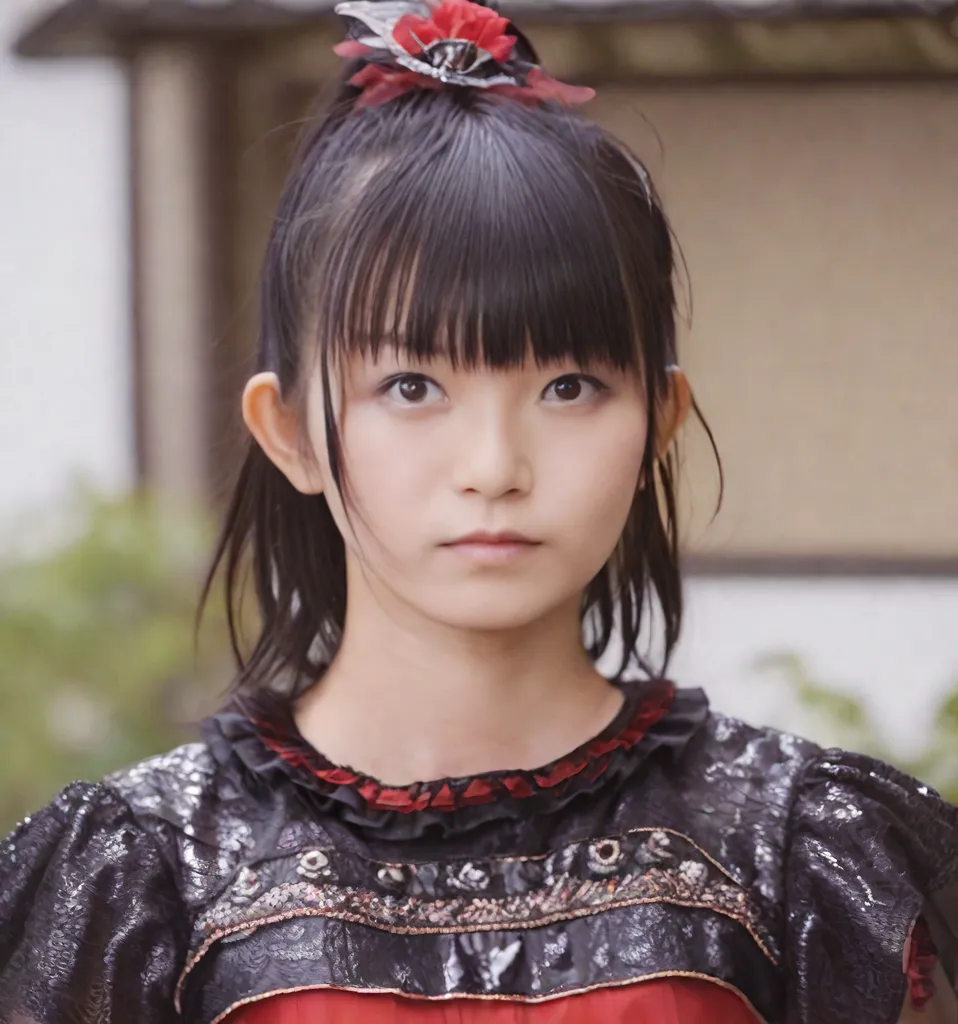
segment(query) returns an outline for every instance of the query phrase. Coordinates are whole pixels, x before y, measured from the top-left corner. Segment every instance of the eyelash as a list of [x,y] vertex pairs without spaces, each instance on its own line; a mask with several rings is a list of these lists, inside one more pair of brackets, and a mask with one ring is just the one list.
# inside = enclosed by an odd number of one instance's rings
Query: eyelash
[[[441,386],[430,378],[422,374],[407,372],[392,376],[383,382],[378,390],[381,395],[388,396],[399,384],[416,382],[442,390]],[[586,384],[594,390],[593,399],[609,390],[608,386],[590,375],[573,373],[563,375],[550,382],[542,392],[543,396],[551,389],[564,382],[578,382]],[[396,399],[398,403],[408,407],[420,405],[426,403],[412,402],[406,402]],[[580,404],[574,399],[566,402],[560,400],[556,403],[570,405]]]

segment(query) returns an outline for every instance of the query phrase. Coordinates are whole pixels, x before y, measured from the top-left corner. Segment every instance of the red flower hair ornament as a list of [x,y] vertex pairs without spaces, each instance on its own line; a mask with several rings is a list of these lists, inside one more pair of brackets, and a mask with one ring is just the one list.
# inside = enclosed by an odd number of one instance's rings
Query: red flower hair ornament
[[345,0],[334,8],[349,24],[349,38],[334,49],[342,57],[367,59],[366,65],[351,78],[349,83],[362,91],[356,102],[358,107],[379,105],[415,89],[439,89],[450,86],[485,90],[529,103],[554,100],[569,106],[586,102],[595,95],[592,89],[563,84],[551,78],[536,64],[521,59],[513,53],[518,37],[507,33],[511,23],[492,9],[468,0]]

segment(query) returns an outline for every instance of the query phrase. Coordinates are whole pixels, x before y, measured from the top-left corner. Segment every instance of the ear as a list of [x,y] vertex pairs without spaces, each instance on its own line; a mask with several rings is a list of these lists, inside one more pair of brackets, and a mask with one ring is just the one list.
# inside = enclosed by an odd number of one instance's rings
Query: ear
[[262,372],[252,377],[245,387],[242,400],[242,412],[247,428],[268,457],[298,491],[305,494],[317,494],[323,491],[323,482],[319,468],[303,449],[302,440],[304,435],[300,418],[283,400],[276,373]]
[[668,369],[668,393],[658,405],[656,431],[658,446],[657,457],[663,457],[688,418],[692,404],[692,394],[687,378],[680,368],[673,366]]

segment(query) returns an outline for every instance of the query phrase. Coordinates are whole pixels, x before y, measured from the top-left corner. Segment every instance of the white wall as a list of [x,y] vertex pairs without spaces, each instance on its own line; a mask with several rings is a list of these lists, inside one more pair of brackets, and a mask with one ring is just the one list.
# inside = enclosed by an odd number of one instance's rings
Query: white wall
[[[768,724],[803,733],[814,732],[816,723],[800,712],[777,673],[759,671],[754,662],[761,656],[780,652],[799,656],[815,681],[863,699],[881,735],[896,752],[909,756],[919,749],[937,703],[946,692],[958,688],[958,580],[863,579],[859,580],[731,580],[698,578],[689,581],[687,625],[669,673],[683,685],[702,685],[708,692],[714,707],[758,724]],[[812,737],[828,743],[827,735]]]
[[36,0],[4,0],[0,6],[0,525],[7,545],[25,513],[52,507],[77,475],[108,491],[122,488],[131,480],[133,466],[130,379],[129,251],[126,95],[121,69],[99,62],[24,62],[10,53],[13,36]]

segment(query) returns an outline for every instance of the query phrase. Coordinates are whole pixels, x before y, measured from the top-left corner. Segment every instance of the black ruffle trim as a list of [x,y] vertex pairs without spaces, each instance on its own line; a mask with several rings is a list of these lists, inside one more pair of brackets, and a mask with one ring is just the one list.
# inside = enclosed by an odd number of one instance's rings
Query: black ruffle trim
[[[492,820],[517,819],[556,812],[576,798],[622,782],[655,752],[668,751],[676,759],[705,722],[710,711],[705,693],[698,689],[672,689],[671,684],[655,680],[620,684],[626,700],[612,724],[568,756],[540,769],[495,772],[468,778],[439,780],[418,786],[392,788],[348,768],[335,767],[300,735],[287,705],[276,703],[266,715],[259,711],[256,722],[235,703],[204,722],[204,737],[214,757],[224,765],[252,775],[269,788],[289,780],[309,794],[311,804],[321,812],[376,833],[377,838],[392,841],[415,839],[426,833],[438,837],[462,833]],[[403,806],[385,807],[373,805],[367,797],[373,791],[403,799]],[[652,722],[642,729],[644,715]],[[667,707],[655,713],[666,699]]]

